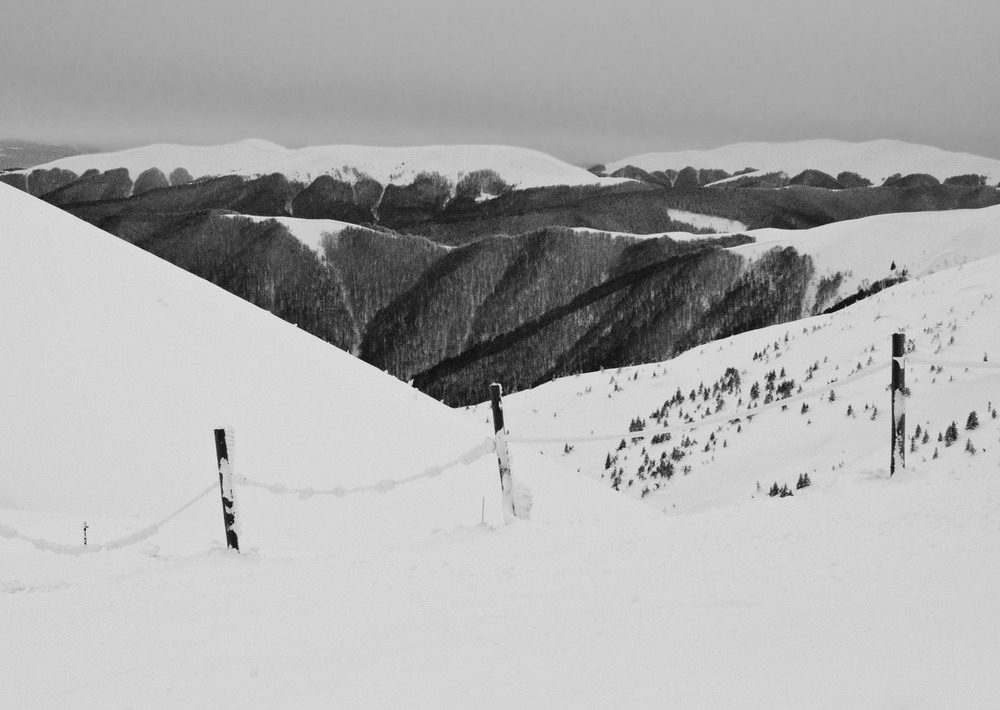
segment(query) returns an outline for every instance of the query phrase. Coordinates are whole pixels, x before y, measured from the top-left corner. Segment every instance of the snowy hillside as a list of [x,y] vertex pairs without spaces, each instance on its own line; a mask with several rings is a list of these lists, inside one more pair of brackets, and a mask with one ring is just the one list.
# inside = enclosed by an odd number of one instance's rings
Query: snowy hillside
[[[5,306],[0,317],[5,366],[0,374],[6,444],[0,453],[0,502],[18,509],[156,515],[182,502],[214,480],[214,427],[233,426],[238,435],[237,464],[244,475],[263,483],[315,489],[354,488],[399,480],[452,460],[483,442],[492,429],[475,425],[404,384],[255,307],[120,240],[3,185],[0,281]],[[404,522],[396,508],[397,524],[440,527],[447,521],[433,516],[447,509],[469,524],[482,519],[482,497],[498,495],[496,462],[485,456],[471,467],[451,470],[446,478],[413,485],[418,494],[432,497],[449,490],[435,505],[403,495],[391,497],[417,511],[414,521]],[[487,520],[500,509],[487,504]],[[464,497],[463,511],[453,504]]]
[[133,180],[148,168],[158,168],[168,175],[176,168],[185,168],[193,177],[230,175],[257,176],[280,172],[290,179],[308,183],[322,175],[329,175],[351,183],[363,175],[373,178],[383,184],[408,185],[421,172],[439,173],[455,185],[463,175],[486,169],[493,170],[509,185],[521,189],[554,185],[613,184],[624,181],[597,177],[585,170],[568,164],[540,152],[515,147],[466,145],[395,148],[337,145],[290,149],[262,140],[246,140],[217,146],[153,145],[117,152],[73,156],[42,165],[38,169],[62,168],[80,174],[92,168],[102,171],[125,167]]
[[931,147],[890,140],[881,140],[859,143],[824,139],[782,143],[741,143],[710,150],[643,154],[616,161],[605,166],[607,175],[630,165],[648,172],[688,167],[725,170],[731,173],[753,167],[757,173],[784,172],[791,177],[807,169],[819,170],[833,176],[845,171],[855,172],[877,185],[893,174],[928,173],[942,180],[952,176],[970,174],[986,175],[988,184],[1000,182],[1000,161],[963,153],[954,153]]
[[[500,524],[496,462],[484,445],[491,430],[485,410],[453,412],[408,387],[222,291],[16,190],[0,185],[0,354],[0,599],[5,643],[0,644],[0,708],[214,707],[515,708],[992,708],[1000,694],[1000,659],[998,427],[1000,341],[996,255],[905,283],[835,314],[730,338],[663,363],[560,380],[504,400],[516,478],[533,491],[532,519]],[[908,366],[908,429],[919,423],[931,435],[907,443],[907,466],[888,478],[888,337],[899,328],[913,341]],[[233,425],[244,549],[238,556],[224,549],[211,428]],[[650,428],[699,418],[721,400],[723,420],[661,443],[617,443],[637,416]],[[76,555],[25,538],[77,544],[86,520],[92,547],[175,513],[151,538],[123,549]],[[642,505],[610,489],[605,459],[613,453],[625,492],[660,483]],[[678,445],[685,453],[669,478],[649,476],[643,445],[653,462]],[[766,496],[769,483],[792,484],[806,472],[813,484],[784,498]],[[954,446],[935,440],[953,420],[959,424]],[[969,411],[978,412],[979,427],[964,429]],[[609,432],[612,440],[568,442]],[[767,410],[763,399],[790,395]]]
[[756,243],[733,248],[734,253],[753,259],[776,247],[791,247],[813,258],[819,279],[840,273],[839,293],[843,296],[850,295],[859,287],[907,271],[910,278],[923,276],[1000,253],[1000,206],[981,209],[882,215],[840,222],[807,230],[760,229],[747,232]]
[[292,235],[319,255],[324,255],[324,240],[337,236],[345,229],[350,228],[371,231],[367,228],[337,220],[327,219],[308,219],[289,217],[262,217],[247,215],[232,214],[231,218],[245,219],[257,222],[275,221],[287,228]]
[[[1000,256],[993,256],[895,286],[846,309],[827,315],[755,331],[706,345],[666,362],[566,378],[508,398],[508,425],[515,439],[552,440],[537,444],[540,450],[561,458],[586,473],[671,513],[711,508],[762,498],[772,484],[796,486],[799,474],[808,474],[814,486],[831,491],[860,474],[880,477],[888,468],[889,403],[887,391],[890,335],[904,331],[910,347],[907,383],[913,394],[906,403],[909,434],[918,440],[907,444],[908,464],[918,476],[994,469],[1000,462],[1000,421],[996,417],[1000,376],[1000,299],[996,299]],[[628,431],[637,426],[652,430],[679,426],[666,437],[633,440]],[[937,437],[956,421],[960,431],[956,445],[947,445]],[[981,423],[979,430],[963,431],[972,410]],[[691,430],[688,425],[704,419],[706,423]],[[970,440],[976,454],[964,450]]]
[[[834,223],[810,229],[791,230],[777,229],[740,230],[754,239],[754,243],[728,248],[733,252],[751,260],[757,259],[772,249],[790,247],[813,258],[815,270],[812,288],[814,293],[820,282],[837,276],[833,300],[846,297],[882,279],[898,277],[905,272],[912,279],[1000,253],[1000,206],[978,209],[880,215]],[[704,235],[685,232],[666,232],[654,234],[611,233],[617,236],[645,239],[665,237],[679,241],[703,239]],[[577,229],[576,232],[597,234],[599,230]],[[720,220],[713,227],[725,227],[726,220]]]

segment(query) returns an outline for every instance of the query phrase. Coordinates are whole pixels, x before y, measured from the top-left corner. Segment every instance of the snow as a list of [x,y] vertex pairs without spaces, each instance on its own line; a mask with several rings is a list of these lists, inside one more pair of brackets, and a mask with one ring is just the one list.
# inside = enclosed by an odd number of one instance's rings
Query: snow
[[[849,295],[866,282],[870,283],[907,270],[911,278],[926,275],[999,253],[1000,249],[997,227],[1000,222],[1000,207],[977,209],[889,214],[844,221],[805,230],[760,229],[746,232],[756,243],[735,247],[731,250],[748,258],[756,258],[772,248],[789,246],[813,258],[819,276],[840,272],[846,275],[839,292]],[[894,274],[890,267],[894,262],[897,268]]]
[[1000,161],[964,153],[949,152],[937,148],[891,140],[880,140],[856,143],[825,139],[781,143],[741,143],[710,150],[643,154],[616,161],[605,166],[609,175],[630,164],[647,172],[688,167],[725,170],[732,173],[750,167],[758,174],[781,171],[793,176],[807,169],[817,169],[833,176],[845,171],[855,172],[879,185],[892,174],[928,173],[943,181],[947,177],[966,174],[986,175],[988,183],[995,185],[1000,179]]
[[581,168],[570,165],[538,151],[504,146],[472,145],[409,147],[378,147],[347,145],[336,145],[289,149],[267,141],[253,139],[215,146],[197,146],[158,144],[117,152],[71,156],[39,166],[35,169],[63,168],[80,174],[89,169],[107,170],[125,167],[133,180],[145,170],[156,166],[168,176],[176,168],[183,167],[194,177],[227,175],[232,174],[252,177],[280,173],[291,179],[308,183],[322,175],[328,175],[352,183],[364,175],[384,184],[408,185],[421,172],[435,172],[447,178],[454,187],[463,175],[482,169],[492,169],[508,184],[521,189],[554,185],[609,185],[632,181],[598,177]]
[[263,217],[238,214],[225,215],[231,218],[248,219],[254,222],[261,222],[274,221],[286,227],[290,234],[321,256],[325,255],[324,241],[329,236],[335,237],[347,228],[360,229],[368,229],[346,222],[329,219],[311,219],[288,217]]
[[[456,708],[674,706],[687,708],[992,707],[1000,694],[997,506],[998,422],[986,412],[1000,379],[997,369],[909,364],[907,423],[927,422],[934,433],[976,408],[982,425],[934,458],[925,444],[888,478],[888,371],[853,379],[828,403],[829,380],[889,362],[889,333],[903,329],[914,342],[913,359],[992,364],[1000,355],[996,255],[904,283],[838,313],[710,343],[668,362],[568,378],[504,398],[515,482],[532,490],[532,519],[502,525],[497,460],[491,455],[380,492],[304,497],[238,484],[240,475],[291,489],[372,486],[454,460],[492,435],[487,406],[456,412],[236,298],[16,190],[0,185],[0,350],[5,360],[0,372],[0,601],[5,643],[0,645],[0,708],[277,707]],[[714,380],[729,365],[743,372],[744,389],[768,370],[785,368],[812,393],[810,413],[764,411],[711,453],[692,455],[694,467],[639,504],[600,481],[607,443],[581,442],[565,456],[561,446],[515,444],[519,436],[563,435],[620,427],[662,403],[665,394]],[[218,481],[211,428],[233,425],[242,553],[226,552],[217,494],[197,500],[146,541],[120,550],[73,556],[39,550],[6,532],[77,544],[86,519],[92,545],[146,527]],[[789,482],[807,470],[814,485],[782,500],[759,495],[754,483]],[[879,406],[874,421],[862,415],[865,403]],[[980,453],[960,450],[971,437]]]
[[[717,216],[680,210],[671,208],[667,210],[671,220],[683,223],[697,229],[707,229],[717,233],[726,233],[745,232],[747,228],[745,224],[738,221]],[[668,236],[679,241],[704,238],[705,235],[679,231],[648,234],[603,231],[589,228],[572,228],[579,233],[597,233],[610,234],[614,236],[624,236],[637,239],[650,239]]]
[[[790,247],[813,258],[815,269],[814,281],[839,273],[843,276],[838,292],[840,297],[851,295],[860,287],[891,276],[899,276],[905,269],[911,278],[927,275],[1000,253],[1000,239],[997,235],[997,227],[1000,223],[1000,207],[932,212],[895,213],[842,221],[809,229],[786,229],[768,228],[753,230],[738,229],[729,231],[753,237],[753,243],[728,248],[751,261],[758,259],[772,249]],[[706,235],[684,232],[642,234],[611,232],[615,236],[642,239],[668,237],[677,241],[705,240]],[[589,228],[576,228],[578,233],[603,233]],[[706,217],[720,220],[716,227],[722,227],[727,219]],[[716,236],[727,234],[721,231]]]

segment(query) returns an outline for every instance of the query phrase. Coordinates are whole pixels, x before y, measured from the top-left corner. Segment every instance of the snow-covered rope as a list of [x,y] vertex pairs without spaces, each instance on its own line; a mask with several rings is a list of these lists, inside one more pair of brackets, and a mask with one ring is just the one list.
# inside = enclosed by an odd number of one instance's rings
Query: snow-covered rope
[[156,535],[162,527],[210,493],[218,490],[218,484],[214,483],[176,510],[160,520],[135,532],[98,545],[69,545],[23,535],[12,527],[0,524],[0,537],[11,539],[19,539],[29,543],[40,550],[63,554],[70,554],[77,555],[96,552],[104,550],[117,550],[140,543]]
[[890,362],[846,376],[822,388],[796,394],[755,408],[730,412],[725,412],[698,420],[660,428],[592,434],[587,436],[557,437],[532,437],[510,436],[507,442],[518,444],[546,444],[614,440],[649,437],[664,434],[673,434],[691,430],[700,427],[713,426],[735,420],[754,416],[767,411],[781,407],[786,407],[792,403],[838,389],[847,384],[890,369]]
[[367,492],[376,492],[385,493],[399,486],[419,480],[438,476],[448,469],[460,465],[469,465],[486,455],[495,451],[495,439],[488,437],[479,444],[463,453],[454,459],[445,463],[431,466],[418,473],[398,479],[384,479],[374,484],[349,488],[337,486],[329,489],[303,488],[292,488],[279,483],[268,484],[248,478],[240,474],[234,474],[233,479],[234,483],[262,489],[277,495],[293,494],[304,500],[315,496],[326,495],[340,497]]
[[943,360],[933,356],[924,356],[912,354],[905,357],[905,360],[913,364],[917,364],[934,366],[975,369],[1000,369],[1000,362],[978,361],[955,361]]

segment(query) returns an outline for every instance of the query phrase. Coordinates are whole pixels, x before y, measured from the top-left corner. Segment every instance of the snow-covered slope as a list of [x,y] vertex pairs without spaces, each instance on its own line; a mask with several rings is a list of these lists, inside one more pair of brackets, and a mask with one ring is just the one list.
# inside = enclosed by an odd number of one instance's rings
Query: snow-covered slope
[[557,185],[613,184],[622,180],[597,177],[585,170],[568,164],[538,151],[504,146],[471,145],[411,147],[380,147],[337,145],[289,149],[266,141],[253,139],[215,146],[197,146],[158,144],[118,152],[82,155],[61,159],[38,167],[42,169],[61,168],[80,174],[89,169],[106,170],[125,167],[134,180],[144,170],[155,167],[167,174],[179,167],[184,168],[194,177],[229,175],[257,176],[280,172],[290,179],[309,182],[322,175],[330,175],[352,183],[361,176],[371,177],[383,184],[409,184],[421,172],[439,173],[455,185],[462,176],[478,170],[492,169],[506,182],[517,189]]
[[752,259],[773,248],[790,246],[814,259],[817,279],[837,273],[844,275],[839,288],[840,295],[849,295],[862,285],[907,271],[911,279],[1000,253],[1000,206],[982,209],[890,214],[840,222],[805,230],[760,229],[746,232],[756,243],[733,248],[734,252]]
[[[851,295],[860,287],[906,272],[910,278],[922,276],[1000,253],[1000,206],[979,209],[887,214],[839,222],[803,230],[765,229],[740,231],[754,239],[754,243],[729,249],[753,261],[774,248],[793,247],[797,252],[811,256],[815,265],[814,283],[840,273],[837,295],[841,298]],[[644,235],[617,232],[612,234],[639,239],[666,237],[681,241],[704,239],[705,235],[683,232],[672,232]],[[578,233],[598,230],[577,229]]]
[[822,139],[783,143],[741,143],[710,150],[643,154],[616,161],[606,166],[606,173],[611,174],[625,166],[632,165],[647,172],[688,167],[725,170],[730,173],[750,167],[761,173],[781,171],[793,176],[807,169],[816,169],[834,176],[843,171],[855,172],[877,185],[893,174],[928,173],[942,180],[955,175],[974,174],[985,175],[991,185],[1000,181],[1000,161],[964,153],[954,153],[931,147],[890,140],[881,140],[859,143]]
[[[201,498],[142,545],[78,557],[38,549],[10,533],[76,542],[85,518],[94,544],[176,508],[216,477],[210,429],[225,421],[237,427],[236,470],[263,482],[318,487],[376,484],[452,458],[489,432],[487,411],[453,412],[237,299],[0,184],[0,490],[23,510],[0,508],[1,708],[213,707],[658,708],[993,708],[1000,693],[1000,631],[998,506],[998,370],[982,367],[1000,360],[998,256],[914,280],[836,314],[715,342],[667,363],[563,379],[505,400],[508,425],[514,437],[554,435],[556,444],[513,444],[514,475],[534,490],[535,519],[511,525],[478,524],[496,511],[496,468],[490,457],[380,492],[309,497],[240,486],[245,548],[239,557],[222,551],[218,497]],[[702,450],[685,454],[690,473],[678,472],[642,506],[537,457],[537,449],[599,478],[612,442],[568,442],[572,436],[625,428],[683,388],[686,414],[700,416],[685,391],[717,380],[729,366],[741,373],[742,387],[724,395],[721,416],[743,421],[693,432]],[[908,371],[908,428],[928,425],[931,432],[892,479],[888,478],[887,360],[888,335],[899,328],[914,340]],[[788,407],[741,414],[751,383],[782,367],[804,390]],[[806,472],[814,483],[788,499],[762,496],[755,484],[793,483]],[[639,443],[622,449],[615,467],[633,474],[642,457]],[[961,431],[954,447],[936,443],[936,433],[953,420]],[[979,429],[962,428],[971,409],[979,412]],[[670,424],[685,418],[671,406]]]
[[324,254],[324,240],[330,236],[335,237],[347,228],[368,230],[368,228],[337,220],[327,219],[308,219],[289,217],[263,217],[248,215],[242,215],[234,213],[231,218],[248,219],[255,222],[275,221],[286,227],[293,236],[321,256]]
[[[1000,330],[1000,301],[997,297],[1000,256],[993,256],[895,286],[836,313],[754,331],[702,346],[665,362],[566,378],[508,398],[508,426],[515,437],[553,439],[538,446],[610,485],[616,468],[623,471],[620,487],[638,497],[647,487],[646,500],[669,512],[726,506],[763,497],[755,484],[796,486],[799,474],[809,473],[814,486],[833,491],[858,474],[883,475],[888,467],[889,404],[887,392],[890,335],[904,331],[910,344],[907,413],[910,436],[918,424],[929,433],[929,442],[917,441],[907,458],[918,475],[995,468],[1000,461],[1000,422],[993,413],[1000,404]],[[631,440],[627,432],[636,418],[649,429],[679,425],[669,441]],[[971,411],[976,411],[983,428],[961,434],[956,446],[947,446],[936,439],[953,421],[963,428]],[[662,459],[673,463],[673,476],[650,475]],[[963,451],[967,439],[975,441],[976,455]],[[689,431],[686,425],[703,419],[708,423]],[[733,380],[727,369],[739,374],[735,387],[724,384]],[[790,399],[784,403],[781,386],[784,381]],[[611,438],[588,440],[604,433]],[[671,459],[676,446],[682,455]],[[774,371],[772,386],[766,375]]]
[[[153,515],[167,512],[212,482],[215,475],[213,428],[234,426],[238,440],[236,458],[241,473],[262,483],[319,489],[350,488],[400,480],[455,459],[493,433],[389,376],[208,283],[14,189],[3,186],[0,190],[0,293],[5,306],[0,312],[0,395],[4,403],[0,416],[5,444],[0,449],[0,501],[21,509]],[[392,510],[393,524],[423,530],[481,521],[484,495],[486,520],[498,519],[496,462],[488,455],[469,467],[459,466],[383,497],[380,509]],[[580,501],[605,494],[586,483]],[[372,505],[372,495],[358,495],[361,508]],[[573,504],[573,515],[585,514],[587,503]],[[366,513],[374,521],[387,519],[377,511]],[[377,534],[374,522],[362,534]]]

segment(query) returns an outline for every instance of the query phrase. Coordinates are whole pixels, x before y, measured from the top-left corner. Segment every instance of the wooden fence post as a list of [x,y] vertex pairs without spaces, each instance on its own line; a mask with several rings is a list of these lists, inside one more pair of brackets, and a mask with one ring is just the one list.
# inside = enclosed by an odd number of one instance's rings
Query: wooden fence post
[[905,468],[905,368],[904,357],[905,333],[893,333],[892,338],[891,411],[892,427],[891,442],[892,452],[890,466],[890,477],[895,473],[897,457],[901,468]]
[[215,429],[214,431],[222,502],[227,548],[239,551],[239,547],[237,519],[232,479],[233,469],[229,447],[232,436],[227,440],[227,429]]
[[502,507],[505,524],[516,517],[516,513],[513,499],[512,476],[509,449],[507,444],[502,401],[502,385],[493,382],[490,386],[490,393],[495,432],[496,452],[498,460],[502,495]]

